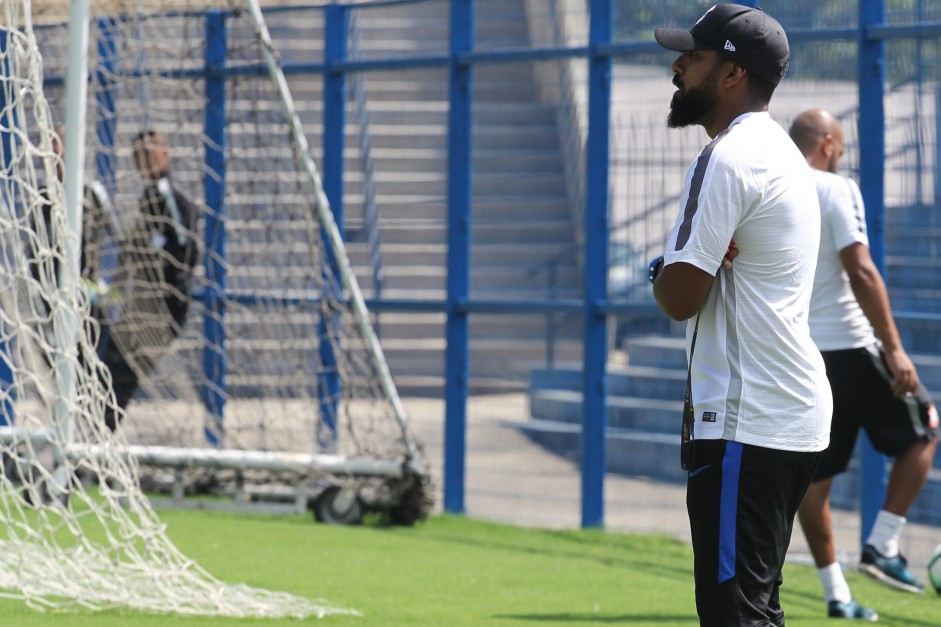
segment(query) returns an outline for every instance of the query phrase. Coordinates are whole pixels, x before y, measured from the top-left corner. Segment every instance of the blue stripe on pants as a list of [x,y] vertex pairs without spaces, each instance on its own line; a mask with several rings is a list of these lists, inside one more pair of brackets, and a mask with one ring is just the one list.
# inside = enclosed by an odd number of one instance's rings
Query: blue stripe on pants
[[719,572],[718,582],[723,583],[736,575],[736,547],[738,491],[743,445],[737,442],[729,441],[726,446],[722,464],[722,479],[720,500],[719,541]]

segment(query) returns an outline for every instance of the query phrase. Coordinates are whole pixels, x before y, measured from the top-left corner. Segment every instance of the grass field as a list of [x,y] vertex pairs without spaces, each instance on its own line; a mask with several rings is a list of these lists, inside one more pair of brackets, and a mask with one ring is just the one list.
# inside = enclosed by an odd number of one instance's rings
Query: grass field
[[[313,524],[309,517],[166,510],[161,513],[177,546],[221,579],[295,593],[361,611],[362,617],[340,616],[304,621],[328,625],[397,626],[623,625],[658,627],[697,625],[692,593],[691,550],[683,544],[664,537],[632,536],[594,531],[550,531],[519,528],[442,515],[412,528],[390,527],[375,523],[352,528]],[[13,627],[64,626],[137,626],[298,625],[298,620],[241,620],[152,615],[124,611],[38,613],[18,601],[0,601],[0,625]],[[917,596],[888,590],[852,572],[847,575],[857,597],[875,606],[883,617],[879,624],[915,627],[941,625],[941,599],[933,593]],[[782,594],[788,626],[814,626],[826,624],[817,578],[813,568],[788,564]]]

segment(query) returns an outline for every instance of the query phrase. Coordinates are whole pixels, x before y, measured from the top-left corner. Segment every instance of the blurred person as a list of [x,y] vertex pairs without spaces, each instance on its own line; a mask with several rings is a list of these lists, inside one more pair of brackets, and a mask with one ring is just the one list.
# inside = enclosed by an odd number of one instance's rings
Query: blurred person
[[139,214],[120,255],[115,283],[122,295],[120,312],[111,327],[110,337],[103,338],[100,353],[111,374],[118,412],[109,406],[105,418],[108,427],[114,431],[138,386],[140,379],[151,372],[183,328],[189,307],[194,268],[198,257],[196,234],[197,212],[191,201],[170,180],[171,153],[166,137],[154,130],[143,130],[133,138],[133,157],[135,166],[145,183],[139,202]]
[[681,449],[682,466],[688,470],[687,503],[694,554],[695,599],[701,627],[785,625],[778,593],[795,515],[828,440],[832,401],[823,361],[809,334],[808,314],[820,233],[820,217],[812,176],[803,158],[785,132],[768,114],[768,104],[789,63],[789,45],[782,25],[761,10],[734,4],[718,4],[709,9],[690,30],[655,29],[655,38],[662,47],[682,53],[672,64],[675,87],[667,123],[672,128],[701,125],[712,140],[688,168],[677,219],[662,257],[650,262],[649,273],[658,305],[672,320],[687,320],[688,383]]
[[[102,267],[102,257],[105,233],[116,243],[122,239],[120,220],[108,191],[100,181],[87,177],[83,179],[82,196],[82,226],[79,242],[79,278],[90,306],[90,312],[94,322],[86,326],[85,331],[93,347],[97,346],[101,329],[107,325],[107,304],[111,296],[111,290]],[[35,243],[27,243],[27,263],[32,277],[38,283],[42,283],[42,276],[46,271],[54,285],[60,284],[62,267],[60,261],[65,256],[62,235],[54,232],[57,227],[52,219],[53,201],[56,197],[51,188],[53,182],[49,181],[39,192],[43,202],[41,209],[43,233],[33,214],[31,218],[31,229],[39,241],[47,242],[53,252],[51,264],[47,266]],[[38,324],[38,337],[50,345],[56,345],[52,322],[52,301],[48,291],[51,285],[38,287],[37,294],[42,306],[37,312],[44,318]],[[55,128],[51,138],[51,146],[56,157],[55,172],[59,185],[64,182],[65,127],[61,124]],[[81,363],[86,363],[87,355],[80,349],[78,357]],[[51,366],[48,349],[39,351]]]
[[822,218],[821,240],[810,311],[810,332],[823,357],[835,402],[830,441],[799,510],[799,518],[816,564],[831,617],[877,621],[877,613],[855,602],[836,557],[829,502],[832,478],[847,470],[861,428],[865,430],[875,449],[895,460],[890,473],[885,500],[862,552],[859,570],[896,589],[920,594],[925,588],[908,570],[906,560],[899,551],[899,540],[909,510],[925,483],[937,445],[938,414],[898,336],[885,284],[870,255],[863,201],[858,186],[852,179],[836,174],[845,147],[840,122],[829,112],[815,107],[800,114],[790,128],[790,135],[813,170]]
[[[83,182],[82,226],[80,240],[80,277],[85,287],[96,318],[103,320],[103,313],[96,307],[99,297],[109,292],[109,287],[103,276],[101,261],[103,237],[106,232],[116,243],[122,239],[121,223],[110,195],[104,185],[96,179],[86,178]],[[64,180],[65,126],[59,125],[55,129],[51,139],[52,148],[57,157],[56,166],[56,175],[60,185]],[[47,239],[51,242],[55,242],[56,238],[52,231],[53,227],[52,214],[52,195],[48,185],[39,191],[45,202],[41,210]],[[38,280],[40,271],[39,260],[31,253],[30,260],[32,276]],[[58,263],[53,263],[54,280],[58,281],[60,269]],[[37,225],[33,224],[34,231]]]

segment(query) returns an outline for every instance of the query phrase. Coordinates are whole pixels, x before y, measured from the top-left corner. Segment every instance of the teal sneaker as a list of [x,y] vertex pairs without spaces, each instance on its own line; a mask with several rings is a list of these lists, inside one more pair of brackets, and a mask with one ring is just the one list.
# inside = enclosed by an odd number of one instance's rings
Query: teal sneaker
[[866,622],[877,622],[879,617],[877,613],[873,610],[859,605],[854,599],[847,603],[842,603],[835,600],[828,603],[828,616],[831,618],[854,619]]
[[879,553],[873,546],[867,544],[863,550],[859,567],[861,572],[880,581],[885,584],[896,589],[918,594],[923,593],[925,586],[908,571],[906,559],[900,554],[892,558],[888,558]]

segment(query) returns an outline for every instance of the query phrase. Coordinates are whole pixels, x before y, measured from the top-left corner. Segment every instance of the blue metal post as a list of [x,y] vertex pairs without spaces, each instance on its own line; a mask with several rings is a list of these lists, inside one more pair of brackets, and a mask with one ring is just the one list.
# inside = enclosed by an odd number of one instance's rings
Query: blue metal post
[[599,311],[599,306],[607,301],[608,251],[608,192],[610,112],[611,108],[611,56],[596,54],[597,46],[609,43],[612,37],[613,0],[590,0],[588,100],[588,131],[586,153],[586,204],[584,216],[584,278],[585,290],[584,313],[584,350],[581,465],[581,527],[596,527],[604,525],[604,481],[606,469],[605,435],[608,421],[606,368],[608,340],[606,316]]
[[[344,230],[343,184],[344,164],[344,133],[346,118],[346,74],[332,68],[332,64],[344,61],[347,56],[347,42],[349,30],[349,11],[347,6],[332,3],[325,8],[325,57],[324,90],[323,187],[342,237]],[[318,331],[321,338],[319,352],[323,370],[318,379],[321,420],[318,441],[323,450],[332,450],[335,444],[338,406],[341,390],[341,381],[336,368],[337,362],[333,344],[328,338],[336,337],[335,327],[340,323],[340,319],[322,308]],[[325,237],[326,253],[323,287],[325,298],[329,289],[334,292],[333,298],[340,298],[339,274],[333,251]]]
[[469,296],[471,239],[472,127],[472,67],[458,63],[459,54],[473,50],[475,0],[452,0],[450,19],[450,47],[451,51],[448,132],[448,222],[446,356],[444,489],[444,510],[450,513],[463,513],[465,509],[466,437],[466,417],[469,374],[469,322],[467,313],[462,306]]
[[206,89],[205,132],[206,136],[204,189],[207,207],[204,240],[206,254],[205,261],[206,286],[203,295],[205,312],[203,325],[206,344],[203,354],[205,381],[202,390],[202,399],[208,413],[204,432],[208,443],[221,447],[224,439],[224,410],[227,394],[227,358],[225,324],[225,295],[227,274],[225,264],[227,207],[225,203],[226,95],[226,81],[225,76],[227,28],[224,14],[218,10],[210,10],[206,16]]
[[934,181],[934,204],[937,205],[941,204],[941,88],[936,88],[934,100],[935,106],[935,158]]
[[[11,425],[14,420],[14,412],[15,392],[13,372],[11,365],[13,346],[7,337],[9,329],[0,320],[0,425]],[[9,166],[13,158],[13,149],[15,121],[13,108],[8,108],[4,90],[0,90],[0,162],[5,167]],[[5,59],[0,66],[0,76],[7,76],[11,70],[6,59],[9,32],[3,29],[0,33],[0,58]],[[13,190],[0,188],[0,211],[9,212],[11,216],[15,213],[13,193],[7,194]]]
[[96,92],[96,123],[97,149],[95,159],[98,180],[102,183],[113,198],[116,192],[116,159],[114,151],[117,120],[115,102],[117,95],[117,83],[115,77],[118,67],[118,57],[114,34],[118,29],[117,19],[105,16],[98,19],[97,60],[96,78],[98,85]]
[[[867,38],[868,26],[884,23],[886,14],[885,0],[861,0],[859,7],[858,67],[859,77],[859,122],[860,186],[866,209],[867,226],[872,258],[880,271],[885,275],[885,246],[886,242],[884,192],[885,129],[884,93],[886,76],[886,45],[884,41]],[[886,489],[886,458],[874,450],[868,439],[864,437],[861,446],[861,545],[865,543],[884,501]]]

